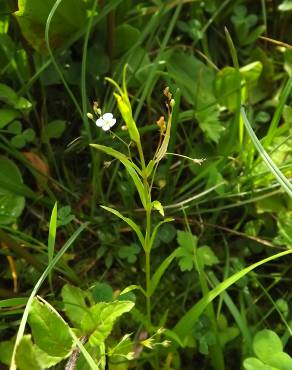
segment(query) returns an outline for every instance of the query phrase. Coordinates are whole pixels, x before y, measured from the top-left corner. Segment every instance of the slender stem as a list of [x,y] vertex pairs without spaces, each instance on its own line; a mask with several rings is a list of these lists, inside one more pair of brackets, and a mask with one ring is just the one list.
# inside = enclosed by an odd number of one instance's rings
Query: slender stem
[[147,313],[148,329],[152,328],[151,327],[151,296],[150,292],[151,270],[151,247],[150,243],[151,237],[151,208],[149,207],[146,211],[146,225],[145,246],[145,263],[146,285],[146,305]]
[[[141,163],[142,173],[144,173],[146,168],[144,155],[143,152],[140,140],[139,142],[135,143],[137,144],[137,148],[138,150]],[[143,179],[146,180],[147,183],[147,179],[145,178]]]
[[146,221],[145,244],[144,248],[145,252],[145,264],[146,286],[146,307],[148,326],[148,330],[151,330],[151,295],[150,291],[151,273],[151,214],[151,208],[152,210],[151,201],[151,192],[147,178],[145,160],[142,147],[140,142],[141,141],[137,142],[137,147],[139,154],[141,164],[141,168],[143,177],[143,181],[145,192],[148,196],[147,203],[145,208],[146,214]]

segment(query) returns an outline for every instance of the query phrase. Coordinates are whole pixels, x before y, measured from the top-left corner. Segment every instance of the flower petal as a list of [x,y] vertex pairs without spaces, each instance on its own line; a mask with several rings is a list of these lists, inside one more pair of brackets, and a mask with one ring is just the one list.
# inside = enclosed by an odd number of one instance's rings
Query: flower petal
[[115,125],[116,123],[116,119],[114,118],[112,119],[108,122],[110,126],[111,127]]
[[113,114],[111,113],[106,113],[101,117],[106,121],[111,120],[113,118]]
[[96,124],[98,127],[102,127],[106,124],[105,123],[104,119],[100,118],[96,120]]
[[105,123],[102,127],[103,132],[104,131],[106,131],[110,130],[111,125],[110,127],[109,123]]

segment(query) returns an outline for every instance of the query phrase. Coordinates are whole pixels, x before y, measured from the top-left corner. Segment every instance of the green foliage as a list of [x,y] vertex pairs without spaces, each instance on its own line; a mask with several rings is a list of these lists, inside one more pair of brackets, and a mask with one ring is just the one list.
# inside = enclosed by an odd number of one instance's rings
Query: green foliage
[[81,319],[81,327],[84,332],[89,335],[89,344],[92,346],[100,346],[105,340],[109,335],[112,330],[114,324],[117,319],[123,314],[130,311],[133,307],[135,303],[128,301],[114,301],[112,302],[101,302],[96,304],[89,309]]
[[21,174],[18,168],[15,163],[6,157],[0,156],[0,169],[1,167],[0,176],[0,224],[10,224],[16,221],[17,218],[22,214],[25,204],[25,197],[19,195],[17,186],[21,185],[23,181]]
[[[55,4],[54,0],[46,0],[41,2],[41,3],[35,0],[18,0],[18,11],[14,13],[24,36],[31,45],[33,47],[40,52],[46,52],[44,32],[46,22],[53,5]],[[53,47],[61,47],[68,38],[81,27],[86,23],[86,10],[83,2],[76,0],[70,1],[66,0],[61,2],[52,21],[50,38],[53,40]]]
[[58,357],[65,357],[70,353],[73,342],[67,325],[60,316],[53,312],[44,304],[35,299],[33,302],[29,316],[28,321],[31,328],[34,340],[37,346],[51,356]]
[[247,358],[244,362],[244,368],[247,370],[259,370],[263,369],[272,370],[287,370],[291,369],[292,365],[292,359],[287,353],[283,352],[283,346],[281,340],[275,332],[271,330],[262,330],[255,335],[253,342],[253,349],[255,354],[258,358]]
[[[291,122],[292,56],[289,37],[291,30],[291,1],[260,2],[207,0],[203,2],[188,1],[74,0],[19,0],[0,4],[0,254],[0,333],[0,361],[12,369],[74,368],[78,370],[185,369],[197,368],[227,370],[243,367],[247,370],[291,370],[291,325],[289,264],[291,256]],[[102,118],[107,113],[112,114],[115,125],[105,132],[95,125],[96,118]],[[35,298],[40,291],[52,304],[40,297]]]

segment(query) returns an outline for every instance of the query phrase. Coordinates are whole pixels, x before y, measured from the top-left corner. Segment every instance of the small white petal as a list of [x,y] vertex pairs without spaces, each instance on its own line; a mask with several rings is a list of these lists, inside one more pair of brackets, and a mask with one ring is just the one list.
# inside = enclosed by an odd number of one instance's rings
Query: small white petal
[[106,121],[111,120],[113,118],[113,114],[111,113],[105,113],[102,118]]
[[114,118],[109,121],[110,127],[114,126],[116,122],[116,119]]
[[111,126],[107,123],[103,125],[102,128],[103,131],[107,131],[111,129],[110,128]]
[[105,125],[105,121],[101,118],[100,118],[96,120],[96,125],[99,127],[103,127]]

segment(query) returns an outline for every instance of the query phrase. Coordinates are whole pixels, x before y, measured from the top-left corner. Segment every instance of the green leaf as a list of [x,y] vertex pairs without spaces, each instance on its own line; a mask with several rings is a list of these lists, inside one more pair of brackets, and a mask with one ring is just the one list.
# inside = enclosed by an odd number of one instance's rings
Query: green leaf
[[[51,262],[44,271],[36,283],[27,301],[27,303],[23,313],[17,333],[11,363],[10,370],[16,370],[15,357],[16,349],[22,338],[24,334],[25,328],[30,310],[33,302],[38,291],[49,274],[64,254],[71,246],[83,230],[87,227],[88,223],[81,224],[79,227],[71,236],[62,247],[55,256]],[[78,346],[78,338],[74,338],[74,339]],[[86,354],[81,347],[82,354],[84,352],[86,356]]]
[[145,241],[142,233],[138,225],[133,221],[129,218],[124,216],[118,211],[112,208],[104,206],[101,206],[101,208],[102,208],[111,213],[112,213],[121,219],[129,225],[135,232],[143,248],[144,248],[145,244]]
[[160,227],[166,223],[174,221],[174,219],[172,218],[165,218],[165,219],[157,224],[154,229],[151,236],[150,244],[149,249],[151,250],[154,244],[157,234],[158,231]]
[[188,231],[184,231],[178,230],[177,233],[177,241],[180,247],[192,253],[194,249],[197,245],[197,237],[189,232]]
[[135,303],[128,301],[115,301],[107,303],[105,302],[98,303],[89,309],[89,310],[84,316],[81,322],[81,326],[84,331],[89,335],[89,342],[91,346],[98,346],[102,344],[109,335],[117,318],[121,316],[122,314],[130,311],[133,307]]
[[141,176],[141,172],[137,166],[133,163],[129,161],[125,155],[109,147],[97,144],[91,144],[89,145],[99,150],[100,150],[105,153],[112,156],[120,161],[125,167],[132,179],[135,185],[140,197],[142,203],[144,207],[145,208],[146,208],[147,202],[147,197],[144,188],[143,184],[138,175],[139,173]]
[[238,105],[237,100],[238,100],[237,95],[240,88],[240,78],[238,72],[235,68],[231,67],[226,67],[219,71],[215,80],[215,93],[217,98],[220,105],[225,107],[232,112],[236,111]]
[[[273,370],[268,366],[266,365],[256,358],[247,358],[246,360],[245,358],[243,365],[245,369],[246,370]],[[277,370],[276,368],[275,370]]]
[[273,353],[266,362],[269,366],[272,366],[281,370],[291,370],[292,368],[292,359],[287,353],[283,352],[276,352],[278,353]]
[[177,240],[180,247],[179,247],[177,252],[177,256],[179,259],[179,264],[181,271],[190,271],[193,269],[194,265],[194,254],[196,249],[197,241],[197,237],[193,235],[189,232],[179,230],[177,233]]
[[137,256],[140,252],[140,248],[137,244],[133,243],[128,246],[124,246],[120,247],[118,253],[119,257],[123,259],[127,259],[129,263],[133,263],[136,262],[137,258]]
[[43,369],[36,355],[35,349],[33,344],[31,340],[31,336],[29,335],[25,335],[20,342],[17,348],[16,353],[16,364],[18,369],[21,370],[41,370]]
[[45,130],[46,136],[50,139],[57,139],[61,137],[66,128],[66,121],[62,120],[55,120],[53,121],[52,121],[45,126]]
[[281,341],[277,334],[271,330],[269,330],[265,329],[257,333],[254,338],[253,343],[253,349],[258,358],[265,363],[268,363],[268,360],[272,354],[283,351],[283,346]]
[[1,108],[0,111],[0,129],[2,129],[9,123],[15,119],[20,117],[20,113],[17,110],[5,108]]
[[138,40],[140,35],[140,31],[136,28],[126,23],[122,23],[121,25],[115,28],[115,33],[114,40],[115,38],[114,48],[113,52],[115,57],[118,57],[125,52],[131,48]]
[[84,315],[88,310],[86,303],[86,298],[88,294],[77,287],[72,286],[68,284],[63,286],[61,293],[64,306],[64,310],[67,316],[70,320],[76,327],[80,327],[80,323]]
[[[172,224],[166,223],[166,224],[164,223],[159,230],[157,238],[163,242],[164,243],[170,243],[176,236],[177,232],[176,228]],[[173,220],[174,219],[166,219],[169,220],[165,222],[169,222]]]
[[97,282],[91,289],[91,293],[95,303],[100,302],[108,302],[113,300],[113,290],[111,286],[109,284],[105,283],[101,283]]
[[17,121],[13,121],[7,128],[8,132],[12,134],[16,134],[16,135],[21,133],[22,131],[22,123],[20,121],[16,120]]
[[32,304],[28,320],[29,324],[31,328],[34,340],[38,347],[49,354],[50,356],[59,357],[65,357],[70,353],[73,343],[68,326],[63,319],[54,312],[46,305],[40,302],[35,298]]
[[16,148],[19,149],[23,149],[21,148],[25,147],[26,143],[25,137],[21,134],[14,136],[10,141],[11,145]]
[[278,232],[278,236],[274,239],[274,242],[279,245],[285,245],[291,247],[292,247],[292,211],[280,211],[282,212],[278,212],[277,219]]
[[4,84],[0,83],[0,101],[1,101],[11,106],[13,106],[17,103],[18,99],[18,96],[13,89],[12,89],[8,86]]
[[23,131],[23,137],[25,138],[26,142],[32,142],[35,138],[35,131],[33,129],[29,128]]
[[13,347],[14,345],[13,341],[4,341],[0,342],[0,362],[6,365],[8,365],[10,364],[13,351]]
[[160,265],[152,276],[150,283],[150,295],[152,295],[156,289],[161,279],[161,278],[171,263],[177,256],[179,249],[180,248],[177,248],[167,257],[165,259]]
[[203,246],[198,248],[197,247],[196,254],[197,258],[202,268],[205,266],[212,266],[219,263],[219,261],[217,257],[209,246]]
[[291,11],[292,9],[292,1],[290,0],[284,0],[278,7],[279,10],[284,12],[289,11]]
[[225,128],[219,120],[219,111],[216,105],[211,106],[211,107],[197,111],[195,114],[195,116],[199,123],[199,125],[202,131],[203,131],[207,138],[217,143],[225,129]]
[[0,224],[10,224],[16,221],[16,220],[21,214],[24,208],[25,204],[25,198],[22,196],[20,196],[13,192],[13,185],[20,185],[23,183],[21,174],[19,170],[16,165],[12,161],[5,157],[0,156],[0,169],[1,167],[0,176]]
[[280,170],[276,165],[268,154],[255,134],[252,128],[246,115],[245,111],[242,107],[241,109],[241,113],[243,120],[244,124],[251,139],[255,147],[264,161],[269,170],[274,176],[277,180],[279,184],[280,184],[290,197],[292,197],[292,186],[290,182]]
[[21,305],[25,305],[27,302],[28,298],[11,298],[9,299],[5,299],[0,301],[0,308],[13,307]]
[[195,304],[179,321],[175,326],[174,330],[183,340],[192,330],[194,325],[208,305],[218,296],[243,277],[251,271],[260,266],[266,263],[292,253],[292,249],[282,252],[276,254],[261,260],[245,268],[224,280],[223,282],[219,284]]
[[14,108],[19,110],[26,111],[30,109],[31,109],[32,105],[30,101],[23,97],[19,97],[17,101],[14,105]]
[[22,339],[17,349],[16,354],[16,363],[20,370],[39,369],[46,369],[53,366],[62,361],[63,357],[54,357],[49,355],[34,344],[32,343],[30,335],[25,335]]
[[[47,51],[44,34],[46,21],[52,8],[56,1],[54,0],[44,0],[40,2],[37,0],[18,0],[18,10],[14,14],[19,24],[23,35],[31,45],[35,49],[40,52],[45,52]],[[72,35],[75,32],[84,26],[87,19],[85,6],[82,1],[76,0],[63,0],[58,7],[51,22],[50,29],[51,48],[56,48],[61,47]]]
[[57,201],[54,205],[51,215],[49,227],[48,246],[48,259],[49,263],[52,261],[54,253],[55,240],[56,236],[57,222]]

